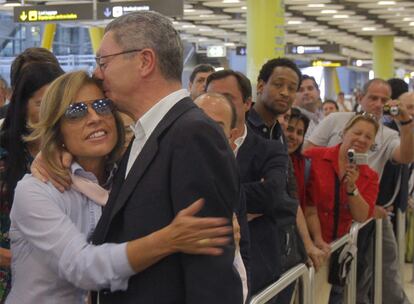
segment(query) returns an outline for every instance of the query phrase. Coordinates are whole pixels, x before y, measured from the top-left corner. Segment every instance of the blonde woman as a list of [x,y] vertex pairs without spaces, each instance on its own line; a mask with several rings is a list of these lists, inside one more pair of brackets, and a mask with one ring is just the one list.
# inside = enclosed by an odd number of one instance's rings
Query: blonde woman
[[[100,84],[83,72],[73,72],[62,76],[52,83],[42,101],[39,122],[28,141],[42,139],[41,150],[48,167],[57,175],[64,174],[52,156],[63,147],[75,157],[71,169],[74,184],[70,190],[61,193],[49,183],[43,183],[31,175],[27,175],[17,184],[11,216],[10,236],[11,240],[13,281],[12,288],[6,303],[56,303],[58,298],[60,303],[84,303],[87,291],[107,288],[111,290],[125,290],[128,285],[128,278],[135,273],[141,271],[166,256],[179,251],[197,254],[221,254],[220,246],[225,244],[230,240],[225,235],[231,232],[231,227],[224,226],[227,221],[216,218],[196,218],[191,216],[201,208],[202,202],[197,202],[178,214],[171,224],[160,230],[139,239],[119,244],[106,244],[95,246],[88,243],[88,237],[92,234],[101,214],[101,205],[105,204],[108,195],[104,188],[108,188],[116,160],[123,147],[123,125],[111,101],[104,97]],[[202,240],[209,239],[208,245]]]

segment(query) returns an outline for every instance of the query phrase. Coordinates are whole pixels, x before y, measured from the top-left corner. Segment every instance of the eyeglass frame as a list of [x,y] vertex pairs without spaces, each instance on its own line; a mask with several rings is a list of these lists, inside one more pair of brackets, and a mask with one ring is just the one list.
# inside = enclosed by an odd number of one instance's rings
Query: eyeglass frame
[[139,49],[134,49],[120,52],[112,54],[100,56],[96,56],[95,59],[96,65],[102,70],[105,68],[102,66],[106,64],[104,63],[100,63],[101,59],[110,57],[114,57],[115,56],[127,54],[135,52],[139,52],[143,50],[143,48]]
[[[111,99],[107,98],[99,98],[97,99],[91,100],[79,101],[72,103],[67,107],[62,117],[67,121],[72,122],[80,121],[88,115],[88,109],[90,108],[94,110],[97,115],[102,116],[106,116],[112,114],[115,109],[115,105]],[[84,110],[82,116],[78,117],[68,117],[70,116],[69,112],[76,106],[82,106]],[[95,108],[95,104],[96,104],[103,101],[105,101],[109,109],[109,113],[100,112]]]

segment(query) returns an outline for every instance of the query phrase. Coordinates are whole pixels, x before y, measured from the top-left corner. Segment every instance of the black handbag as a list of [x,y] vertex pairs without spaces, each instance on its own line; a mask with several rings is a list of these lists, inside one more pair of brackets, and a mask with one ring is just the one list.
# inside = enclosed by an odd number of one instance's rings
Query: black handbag
[[[348,242],[331,254],[330,260],[328,282],[333,285],[344,286],[346,283],[347,276],[351,269],[352,261],[353,261],[357,251],[356,245]],[[333,239],[335,240],[337,237],[339,221],[340,203],[340,184],[338,176],[335,175],[335,195],[334,218],[334,228]]]

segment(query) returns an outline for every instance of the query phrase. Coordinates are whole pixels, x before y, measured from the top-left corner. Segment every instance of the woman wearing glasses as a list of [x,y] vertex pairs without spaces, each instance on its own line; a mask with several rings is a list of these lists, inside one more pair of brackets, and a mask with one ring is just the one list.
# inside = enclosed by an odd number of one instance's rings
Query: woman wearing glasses
[[74,72],[59,77],[49,88],[42,102],[39,121],[33,134],[26,139],[30,142],[42,139],[41,150],[45,161],[57,176],[64,174],[52,156],[62,147],[75,157],[71,169],[73,185],[71,189],[62,193],[50,184],[45,184],[30,175],[26,175],[17,185],[11,216],[12,263],[13,281],[12,289],[6,303],[56,303],[57,299],[61,303],[85,303],[86,290],[108,289],[113,290],[123,290],[127,288],[129,276],[146,268],[166,256],[180,251],[188,253],[207,254],[220,254],[220,249],[215,248],[228,242],[227,234],[231,232],[231,228],[225,227],[222,219],[206,218],[183,222],[183,217],[189,217],[202,207],[199,202],[180,212],[169,226],[139,239],[119,244],[107,244],[95,246],[88,243],[88,237],[92,234],[101,214],[101,205],[105,204],[108,195],[104,188],[110,184],[111,173],[123,147],[123,125],[110,100],[105,99],[101,88],[98,83],[84,72]]
[[3,303],[10,289],[11,278],[10,265],[10,245],[9,236],[10,220],[9,215],[12,204],[15,188],[17,183],[26,173],[30,172],[30,165],[34,157],[39,151],[39,142],[35,141],[28,143],[24,142],[23,137],[29,135],[32,131],[32,125],[38,122],[40,101],[49,83],[65,72],[56,64],[44,63],[31,63],[21,70],[17,79],[15,78],[14,89],[7,115],[0,132],[0,248],[0,303]]
[[[311,159],[310,177],[306,187],[306,204],[305,214],[309,229],[316,246],[323,248],[329,247],[329,243],[349,232],[352,221],[363,222],[373,215],[374,207],[378,192],[378,174],[365,164],[358,164],[362,154],[367,153],[375,141],[376,134],[379,128],[379,124],[371,114],[357,114],[346,125],[343,131],[341,144],[331,147],[322,147],[312,148],[304,152],[305,156]],[[320,292],[321,299],[318,299],[317,303],[327,303],[326,297],[329,293]],[[335,290],[335,295],[340,297],[341,290],[338,286]],[[326,277],[321,280],[326,281]],[[329,303],[339,303],[335,301]]]

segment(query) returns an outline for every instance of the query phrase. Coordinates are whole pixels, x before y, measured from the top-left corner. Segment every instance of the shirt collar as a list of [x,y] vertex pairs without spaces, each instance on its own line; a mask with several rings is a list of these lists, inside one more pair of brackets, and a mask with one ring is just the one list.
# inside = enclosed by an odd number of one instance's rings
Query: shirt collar
[[[85,171],[85,169],[80,166],[80,164],[74,161],[74,163],[73,161],[70,169],[71,173],[71,174],[80,176],[90,180],[96,183],[98,183],[97,177],[91,172]],[[112,182],[115,174],[118,168],[117,164],[114,164],[110,166],[107,166],[106,171],[108,178],[107,176],[106,182],[102,185],[101,186],[106,189],[109,189]]]
[[235,156],[237,156],[238,151],[243,144],[247,136],[247,128],[245,124],[244,127],[244,131],[243,135],[235,139],[234,143],[236,146],[235,150],[234,151]]
[[187,89],[180,89],[166,96],[159,101],[148,110],[136,123],[136,124],[131,126],[136,138],[144,136],[147,140],[149,138],[156,127],[162,119],[174,105],[182,99],[189,96]]
[[248,121],[256,127],[258,128],[265,125],[264,121],[262,119],[255,109],[252,106],[248,113]]

